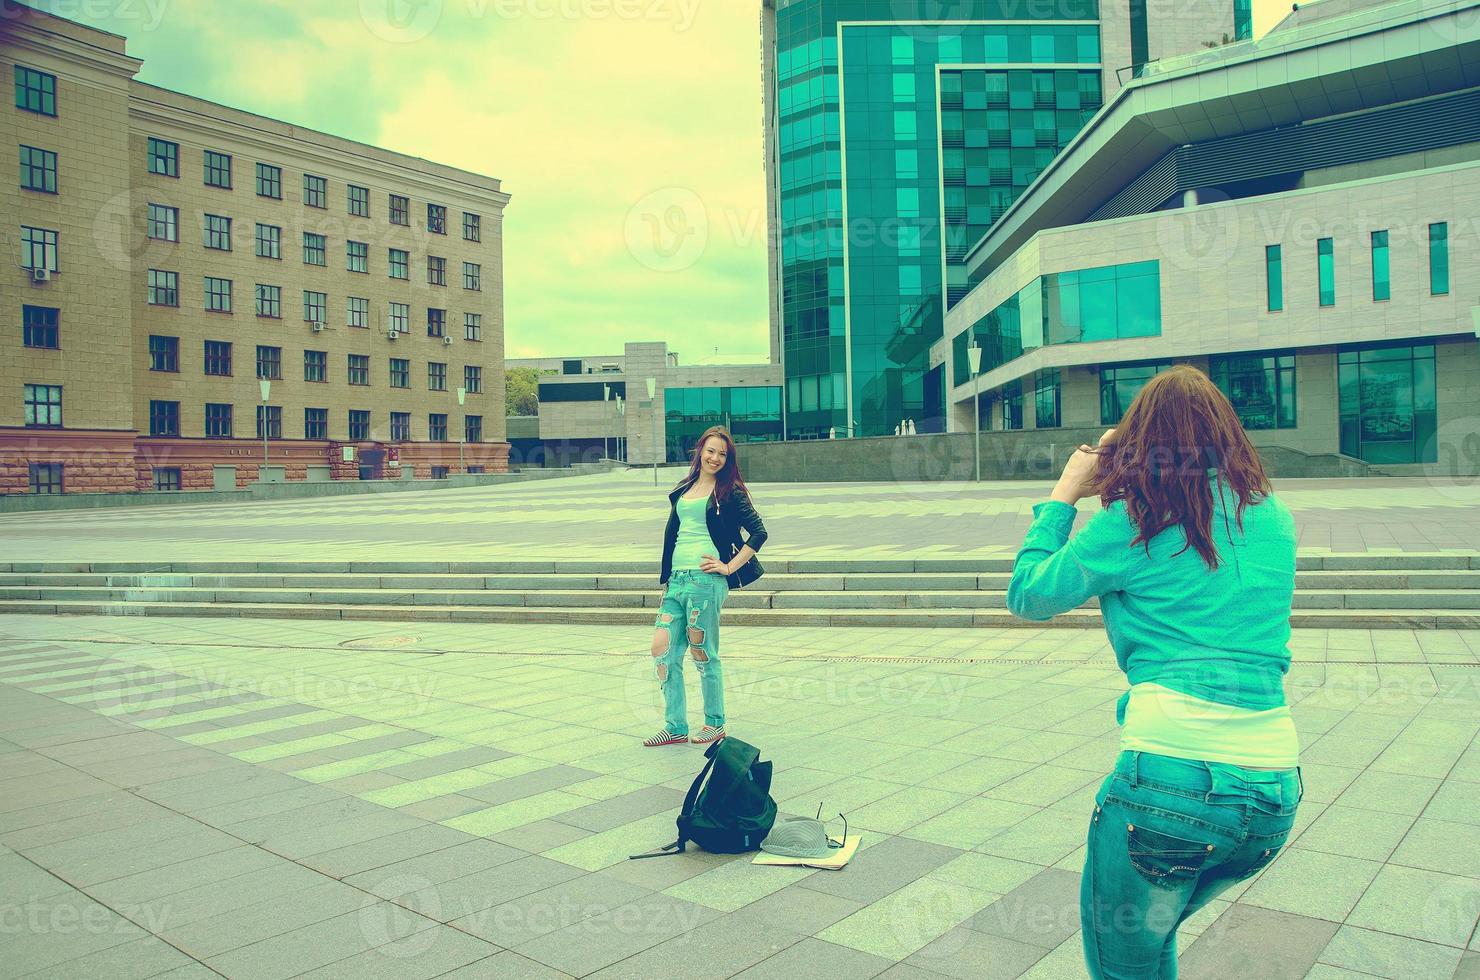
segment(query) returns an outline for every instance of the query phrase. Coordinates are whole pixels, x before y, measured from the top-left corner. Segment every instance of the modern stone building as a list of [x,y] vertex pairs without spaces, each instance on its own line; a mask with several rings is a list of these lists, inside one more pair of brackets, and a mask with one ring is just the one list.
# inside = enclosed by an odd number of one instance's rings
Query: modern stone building
[[[539,378],[539,417],[508,419],[512,461],[528,465],[560,465],[570,461],[615,458],[639,465],[688,460],[699,435],[712,425],[727,425],[737,444],[780,441],[784,436],[781,402],[780,366],[774,363],[680,365],[678,353],[668,351],[664,342],[626,343],[622,355],[507,360],[505,369],[530,368],[546,373]],[[647,381],[653,381],[653,395],[648,394]]]
[[900,418],[914,418],[923,433],[944,430],[947,378],[929,350],[943,335],[945,313],[975,284],[967,253],[1109,99],[1146,64],[1252,35],[1249,0],[1194,0],[1168,6],[1129,0],[762,0],[761,22],[770,263],[771,358],[784,366],[788,435],[819,437],[833,430],[867,436],[888,434]]
[[1416,464],[1454,464],[1455,473],[1474,474],[1480,458],[1480,69],[1480,4],[1473,0],[1323,1],[1302,6],[1264,37],[1143,65],[968,251],[964,262],[973,288],[945,315],[945,337],[930,347],[930,368],[945,370],[951,431],[1095,427],[1113,425],[1148,378],[1174,362],[1205,368],[1229,396],[1258,444],[1313,454],[1343,454],[1396,473]]
[[459,469],[502,471],[509,451],[504,432],[502,214],[509,199],[498,180],[280,122],[138,82],[139,60],[127,55],[126,39],[6,1],[0,23],[0,70],[14,79],[14,104],[3,110],[15,146],[0,162],[0,244],[12,258],[0,271],[0,494],[194,488],[267,479],[371,479],[411,472],[429,478]]

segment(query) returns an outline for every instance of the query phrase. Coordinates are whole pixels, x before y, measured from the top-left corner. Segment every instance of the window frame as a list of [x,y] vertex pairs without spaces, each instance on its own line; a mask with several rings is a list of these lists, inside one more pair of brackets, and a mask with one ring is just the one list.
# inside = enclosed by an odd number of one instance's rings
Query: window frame
[[259,161],[256,165],[256,196],[276,200],[283,200],[282,184],[283,167]]

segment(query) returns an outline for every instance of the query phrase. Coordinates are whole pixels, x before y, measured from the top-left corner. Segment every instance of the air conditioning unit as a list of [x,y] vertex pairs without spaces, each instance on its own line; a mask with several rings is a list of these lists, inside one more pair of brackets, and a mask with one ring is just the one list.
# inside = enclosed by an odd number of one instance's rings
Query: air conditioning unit
[[325,322],[316,320],[314,321],[310,321],[311,330],[315,333],[321,333],[325,328]]
[[394,341],[398,338],[399,332],[393,329],[387,331],[387,337],[389,341]]
[[444,346],[451,346],[453,343],[453,338],[450,336],[444,336],[442,339]]
[[30,270],[32,283],[42,283],[49,282],[51,278],[51,270],[45,267],[35,267]]

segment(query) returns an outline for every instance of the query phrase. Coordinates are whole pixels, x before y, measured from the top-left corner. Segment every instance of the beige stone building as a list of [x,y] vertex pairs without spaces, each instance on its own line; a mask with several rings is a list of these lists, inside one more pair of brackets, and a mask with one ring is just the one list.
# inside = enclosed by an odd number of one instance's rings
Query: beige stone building
[[509,197],[496,179],[313,131],[139,82],[124,38],[9,3],[0,22],[0,70],[15,80],[15,103],[0,110],[19,152],[0,153],[0,243],[13,259],[0,267],[6,329],[0,336],[0,493],[194,489],[266,479],[364,479],[506,469],[508,453],[504,422],[502,216]]

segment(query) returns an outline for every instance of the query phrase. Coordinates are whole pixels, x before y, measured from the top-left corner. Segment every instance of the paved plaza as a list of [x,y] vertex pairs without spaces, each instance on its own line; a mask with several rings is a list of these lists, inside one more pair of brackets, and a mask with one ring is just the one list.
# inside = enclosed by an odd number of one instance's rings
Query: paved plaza
[[[0,618],[0,975],[70,977],[693,977],[1082,978],[1077,888],[1092,798],[1118,747],[1113,705],[1125,686],[1101,630],[724,628],[728,727],[776,764],[772,790],[784,814],[844,813],[863,850],[842,872],[752,867],[749,856],[687,855],[631,863],[626,856],[672,840],[681,794],[703,762],[698,747],[640,748],[661,717],[644,627],[8,615]],[[1480,630],[1296,630],[1287,689],[1301,738],[1305,796],[1292,842],[1265,872],[1227,892],[1181,929],[1184,978],[1480,977]],[[278,559],[543,557],[647,559],[664,513],[639,473],[521,486],[273,504],[68,512],[0,517],[10,560]],[[774,556],[1008,555],[1044,485],[757,486]],[[1307,552],[1479,550],[1480,498],[1467,487],[1355,482],[1284,484]]]

